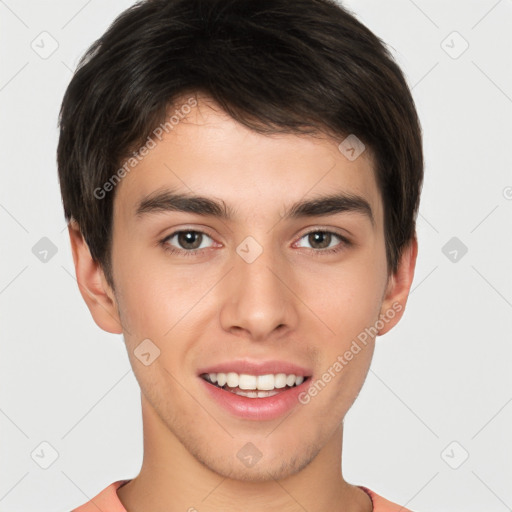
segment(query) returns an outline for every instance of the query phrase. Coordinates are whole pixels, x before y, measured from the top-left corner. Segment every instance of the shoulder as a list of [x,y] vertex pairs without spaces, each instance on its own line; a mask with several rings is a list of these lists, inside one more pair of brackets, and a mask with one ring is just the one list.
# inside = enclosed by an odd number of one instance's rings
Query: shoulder
[[[72,510],[72,512],[96,512],[100,510],[107,512],[127,512],[119,499],[117,493],[117,489],[130,480],[119,480],[109,485],[97,495],[86,503]],[[400,505],[392,502],[379,495],[375,492],[364,486],[358,486],[370,496],[373,504],[373,512],[413,512]]]
[[373,512],[413,512],[401,505],[392,502],[379,495],[373,491],[366,487],[362,486],[357,486],[366,492],[370,497],[372,501],[373,505]]
[[126,510],[119,499],[117,493],[117,489],[130,480],[119,480],[109,485],[96,496],[86,503],[72,510],[72,512],[98,512],[98,510],[105,512],[126,512]]

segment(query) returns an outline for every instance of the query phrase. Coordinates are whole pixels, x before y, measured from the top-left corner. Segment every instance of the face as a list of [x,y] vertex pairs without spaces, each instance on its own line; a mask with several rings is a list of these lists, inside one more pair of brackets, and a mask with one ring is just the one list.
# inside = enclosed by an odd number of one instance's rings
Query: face
[[[397,322],[405,299],[394,278],[388,279],[386,262],[382,203],[368,150],[351,162],[338,148],[339,140],[293,135],[260,135],[238,124],[207,99],[202,99],[117,185],[114,207],[112,262],[115,292],[112,296],[132,365],[146,402],[167,429],[196,459],[220,475],[241,479],[283,478],[300,470],[331,443],[362,386],[372,358],[376,322],[387,314],[383,332]],[[244,397],[225,389],[236,387]],[[224,390],[217,386],[226,379]],[[261,459],[252,466],[252,457]]]

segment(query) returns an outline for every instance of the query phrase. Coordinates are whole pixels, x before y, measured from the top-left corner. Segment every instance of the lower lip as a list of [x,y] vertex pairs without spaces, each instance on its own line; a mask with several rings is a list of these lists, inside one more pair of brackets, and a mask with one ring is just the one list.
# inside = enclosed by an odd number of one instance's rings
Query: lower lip
[[241,396],[213,385],[201,377],[199,378],[206,390],[215,401],[230,413],[241,418],[260,421],[276,419],[288,412],[296,406],[300,404],[298,397],[309,386],[311,378],[309,378],[299,385],[281,392],[274,396],[259,398],[252,398]]

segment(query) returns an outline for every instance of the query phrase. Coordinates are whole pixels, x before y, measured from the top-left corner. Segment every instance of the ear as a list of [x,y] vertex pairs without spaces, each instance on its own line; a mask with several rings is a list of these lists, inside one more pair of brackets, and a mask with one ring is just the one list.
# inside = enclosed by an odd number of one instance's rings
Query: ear
[[403,315],[414,276],[418,247],[416,234],[403,249],[396,272],[389,277],[384,297],[381,308],[379,319],[382,319],[384,324],[383,328],[379,330],[378,334],[383,335],[396,325]]
[[96,324],[102,329],[111,333],[120,334],[123,332],[121,324],[116,300],[113,291],[106,281],[103,271],[99,263],[93,260],[87,244],[76,221],[73,218],[68,225],[73,258],[77,280],[80,292],[89,309]]

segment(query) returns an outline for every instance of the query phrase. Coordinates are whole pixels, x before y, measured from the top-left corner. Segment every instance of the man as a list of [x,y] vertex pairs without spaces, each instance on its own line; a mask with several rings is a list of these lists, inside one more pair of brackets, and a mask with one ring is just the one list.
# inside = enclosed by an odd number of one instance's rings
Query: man
[[113,483],[76,511],[151,512],[267,510],[319,512],[329,510],[390,512],[404,509],[365,487],[345,482],[341,467],[343,420],[362,387],[371,362],[376,337],[390,330],[402,317],[413,277],[417,251],[415,224],[423,175],[422,134],[411,94],[403,76],[380,40],[332,0],[147,0],[125,11],[84,56],[62,102],[58,156],[59,176],[78,283],[96,324],[107,332],[123,333],[132,368],[141,388],[145,457],[138,477]]

